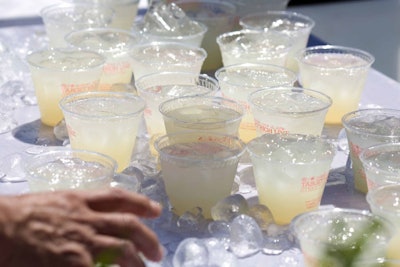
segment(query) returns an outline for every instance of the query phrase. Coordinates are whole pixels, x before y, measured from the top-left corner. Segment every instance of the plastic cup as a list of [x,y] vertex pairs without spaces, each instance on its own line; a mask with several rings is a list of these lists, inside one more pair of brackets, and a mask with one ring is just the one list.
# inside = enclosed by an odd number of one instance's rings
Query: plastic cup
[[109,8],[113,10],[115,14],[110,24],[110,27],[120,29],[127,30],[131,30],[135,20],[137,16],[139,4],[139,0],[65,0],[63,1],[76,3],[95,4],[100,5]]
[[[350,267],[380,266],[375,264],[378,259],[383,259],[385,255],[388,244],[394,232],[393,226],[387,221],[382,218],[364,210],[332,208],[324,208],[319,210],[308,212],[298,216],[292,221],[290,228],[301,248],[304,258],[305,266],[310,267],[324,266],[339,267],[352,266]],[[374,264],[365,264],[368,262]]]
[[188,97],[181,97],[168,100],[160,104],[159,109],[162,114],[167,134],[171,134],[181,132],[195,132],[200,131],[238,136],[238,131],[241,120],[244,113],[244,109],[242,105],[235,101],[221,97],[211,96],[192,96]]
[[190,46],[179,43],[172,43],[157,42],[148,44],[139,45],[132,49],[129,54],[132,60],[133,71],[135,80],[143,76],[154,73],[167,71],[174,72],[180,71],[193,73],[199,76],[201,69],[201,67],[207,55],[206,51],[202,48]]
[[289,2],[289,0],[245,0],[247,1],[240,0],[233,0],[230,2],[234,3],[237,8],[237,14],[239,18],[259,12],[264,10],[277,11],[285,10]]
[[258,136],[268,133],[285,134],[289,133],[298,134],[321,135],[324,125],[325,116],[332,102],[331,98],[321,92],[309,89],[293,87],[276,87],[272,88],[261,89],[250,94],[249,99],[252,112],[254,116],[255,125]]
[[374,61],[374,57],[370,54],[364,51],[354,48],[328,45],[309,47],[303,50],[298,53],[299,78],[301,86],[303,87],[320,91],[326,94],[332,98],[333,103],[326,117],[326,124],[340,124],[342,116],[347,113],[357,109],[370,67]]
[[179,1],[174,1],[188,16],[206,25],[208,29],[204,36],[201,47],[205,49],[208,55],[202,67],[202,73],[208,73],[213,72],[222,66],[222,59],[218,44],[216,43],[216,39],[220,34],[234,30],[235,25],[236,9],[235,5],[227,1],[211,0],[177,0]]
[[58,103],[62,98],[72,93],[83,91],[93,91],[98,89],[100,79],[105,62],[105,58],[100,54],[90,51],[66,50],[53,50],[49,49],[47,50],[35,51],[27,56],[27,61],[29,65],[37,99],[42,123],[49,126],[55,126],[63,119],[63,115]]
[[289,134],[285,135],[277,134],[265,134],[250,141],[247,146],[252,162],[259,202],[270,209],[276,223],[282,225],[287,225],[296,216],[302,213],[319,208],[322,196],[335,152],[335,147],[327,140],[317,136],[310,136],[295,134]]
[[130,32],[123,30],[112,28],[99,28],[95,29],[89,29],[73,32],[69,34],[65,38],[68,44],[76,48],[95,51],[103,55],[106,59],[106,63],[104,67],[99,89],[105,91],[109,90],[115,84],[127,84],[131,83],[133,70],[132,69],[131,62],[128,55],[132,48],[140,42],[139,37]]
[[256,137],[256,130],[253,116],[248,99],[249,94],[257,90],[268,87],[283,86],[293,86],[297,79],[297,75],[289,69],[279,66],[268,64],[261,64],[243,63],[220,68],[215,72],[215,76],[220,86],[222,94],[225,97],[240,102],[245,108],[245,113],[242,120],[239,131],[240,137],[245,143]]
[[151,28],[147,28],[145,23],[142,21],[138,21],[134,26],[134,31],[138,33],[142,38],[142,43],[161,42],[171,42],[180,43],[196,47],[200,47],[205,35],[208,30],[207,26],[202,23],[195,21],[191,21],[192,26],[190,31],[177,32],[170,30],[155,30]]
[[64,114],[71,146],[74,149],[90,150],[107,155],[116,160],[118,167],[117,171],[120,172],[129,166],[134,147],[139,126],[145,106],[145,103],[143,99],[131,93],[121,92],[86,92],[71,95],[64,98],[60,101],[60,106]]
[[197,75],[197,74],[182,72],[164,72],[162,73],[157,73],[144,76],[134,82],[135,83],[138,93],[146,102],[146,108],[144,116],[147,128],[147,132],[150,137],[150,148],[152,149],[154,141],[157,137],[167,134],[164,124],[163,117],[159,110],[159,105],[163,102],[177,97],[201,95],[214,95],[219,89],[218,83],[215,79],[203,74]]
[[288,11],[275,11],[271,10],[266,12],[249,14],[244,17],[240,18],[239,24],[245,29],[263,31],[277,31],[285,34],[292,40],[292,46],[289,52],[286,64],[286,67],[296,72],[298,71],[296,56],[299,50],[306,48],[309,37],[312,30],[316,23],[309,17],[299,13]]
[[292,46],[292,42],[289,37],[282,33],[269,31],[265,32],[245,30],[241,30],[239,31],[227,32],[218,36],[216,40],[221,52],[223,65],[226,66],[243,63],[253,63],[270,64],[285,67],[289,52]]
[[[392,222],[397,232],[390,242],[387,250],[386,257],[390,259],[397,260],[400,262],[400,257],[398,250],[400,243],[400,208],[398,204],[400,197],[400,184],[389,184],[381,186],[371,189],[367,194],[366,199],[369,205],[372,212],[378,216],[380,216]],[[399,264],[394,266],[400,266],[400,263]]]
[[165,135],[160,137],[156,140],[155,146],[158,152],[161,165],[161,172],[169,199],[175,213],[180,215],[197,207],[201,208],[204,216],[211,219],[211,208],[220,200],[230,195],[232,188],[239,160],[244,151],[245,144],[235,136],[196,132]]
[[371,190],[375,188],[383,185],[392,184],[396,184],[400,183],[400,143],[396,143],[392,144],[384,144],[368,147],[363,150],[360,155],[360,160],[362,163],[365,174],[368,190]]
[[34,155],[27,159],[24,167],[27,177],[27,181],[31,192],[65,190],[70,189],[79,190],[92,190],[108,188],[111,184],[117,164],[113,159],[103,154],[91,151],[68,149],[63,148],[59,149],[54,148],[49,151]]
[[368,147],[385,143],[396,143],[400,142],[400,110],[380,108],[378,109],[364,109],[358,110],[348,113],[343,116],[342,122],[345,129],[349,147],[353,173],[354,177],[354,186],[358,191],[366,193],[368,189],[365,172],[360,159],[360,153]]
[[110,24],[114,16],[114,10],[103,6],[78,3],[76,4],[57,4],[45,7],[39,12],[42,18],[45,26],[46,31],[51,47],[67,47],[68,45],[64,38],[69,33],[73,31],[91,28],[108,27]]

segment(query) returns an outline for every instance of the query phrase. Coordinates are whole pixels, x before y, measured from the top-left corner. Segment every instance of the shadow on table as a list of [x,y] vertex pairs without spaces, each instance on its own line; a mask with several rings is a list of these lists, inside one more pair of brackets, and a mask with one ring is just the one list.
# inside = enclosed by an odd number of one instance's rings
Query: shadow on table
[[34,121],[21,125],[17,127],[12,131],[12,135],[18,140],[22,142],[34,145],[51,146],[63,146],[63,141],[57,139],[55,135],[52,127],[44,125],[39,119]]

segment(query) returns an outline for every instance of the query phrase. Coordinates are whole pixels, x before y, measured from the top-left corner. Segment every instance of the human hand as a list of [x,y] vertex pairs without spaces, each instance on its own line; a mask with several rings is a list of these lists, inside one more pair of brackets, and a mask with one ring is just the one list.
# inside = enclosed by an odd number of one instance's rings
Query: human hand
[[156,234],[140,221],[138,217],[151,218],[158,217],[162,209],[158,204],[141,195],[118,189],[109,189],[102,191],[61,191],[29,194],[18,196],[0,196],[0,266],[15,267],[29,266],[42,267],[92,267],[96,261],[119,264],[121,267],[144,266],[140,253],[150,260],[158,261],[163,257]]

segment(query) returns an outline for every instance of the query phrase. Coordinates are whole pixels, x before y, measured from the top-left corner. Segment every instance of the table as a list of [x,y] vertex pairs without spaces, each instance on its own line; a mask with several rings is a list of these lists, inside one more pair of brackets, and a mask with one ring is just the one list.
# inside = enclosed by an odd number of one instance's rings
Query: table
[[[39,117],[39,112],[37,106],[33,105],[19,108],[15,110],[14,114],[19,126],[11,131],[0,135],[0,158],[8,165],[7,158],[16,153],[24,153],[24,151],[37,147],[35,143],[40,135],[51,136],[53,130],[40,124]],[[369,209],[364,195],[355,191],[346,183],[351,177],[351,170],[346,166],[348,155],[343,151],[338,151],[332,164],[329,182],[325,190],[321,205],[333,205],[339,207],[348,207],[360,209]],[[400,103],[400,84],[390,78],[375,70],[370,70],[360,104],[360,107],[375,107],[398,108],[398,103]],[[14,42],[33,33],[39,35],[43,33],[43,25],[38,25],[22,26],[0,28],[0,40],[7,40],[10,42]],[[26,182],[11,183],[9,182],[0,182],[0,195],[20,194],[28,192],[28,190]],[[259,253],[254,256],[240,260],[241,266],[265,266],[265,261],[268,261],[272,267],[275,257]],[[314,36],[310,40],[311,45],[323,42]],[[60,145],[54,138],[48,145]],[[256,195],[246,196],[253,201],[257,201]]]

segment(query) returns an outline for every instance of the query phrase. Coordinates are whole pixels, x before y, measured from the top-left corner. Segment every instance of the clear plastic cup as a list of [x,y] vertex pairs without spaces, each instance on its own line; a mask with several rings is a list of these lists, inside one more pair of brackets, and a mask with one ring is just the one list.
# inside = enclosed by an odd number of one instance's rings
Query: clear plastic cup
[[78,3],[76,4],[68,4],[57,4],[44,7],[40,12],[40,16],[42,17],[50,44],[51,47],[67,47],[68,45],[64,37],[69,33],[73,31],[91,28],[108,27],[114,17],[114,10],[103,6]]
[[381,186],[371,189],[367,194],[366,199],[372,212],[373,213],[386,219],[393,223],[395,229],[397,229],[396,233],[389,243],[386,254],[385,256],[389,259],[396,260],[398,261],[397,265],[384,265],[387,266],[400,266],[400,256],[398,252],[398,249],[400,245],[400,208],[399,204],[400,194],[400,184],[389,184]]
[[324,125],[325,116],[333,102],[330,97],[318,91],[303,88],[293,87],[275,87],[271,88],[261,89],[254,92],[249,95],[249,100],[251,109],[254,116],[255,126],[258,136],[268,133],[284,134],[291,133],[296,134],[321,135]]
[[[373,266],[380,266],[375,264],[378,259],[383,260],[385,256],[387,247],[391,239],[394,232],[393,225],[388,221],[365,210],[334,208],[323,208],[318,210],[305,213],[298,216],[291,223],[290,228],[300,246],[304,256],[305,266],[309,267],[320,266],[345,267],[346,266],[356,267]],[[373,264],[365,264],[368,262],[373,262]]]
[[144,100],[138,96],[132,93],[122,92],[86,92],[71,95],[64,98],[59,102],[64,115],[70,141],[72,149],[78,149],[95,151],[109,156],[117,162],[119,173],[129,166],[134,148],[137,134],[145,106]]
[[289,224],[294,217],[305,212],[318,209],[328,176],[335,152],[335,146],[328,140],[318,136],[303,135],[297,134],[265,134],[254,139],[247,144],[247,149],[250,155],[253,166],[253,170],[258,194],[259,203],[268,207],[272,213],[274,220],[277,224],[284,225]]
[[127,30],[131,30],[138,13],[139,0],[63,0],[67,2],[81,3],[101,5],[102,6],[107,7],[113,10],[115,14],[110,24],[110,27],[120,29]]
[[296,72],[298,71],[296,56],[298,51],[306,48],[310,34],[315,24],[314,20],[307,16],[296,12],[288,11],[282,11],[270,10],[266,12],[252,13],[240,18],[239,24],[245,29],[263,31],[275,31],[285,33],[292,41],[292,47],[287,58],[286,67]]
[[216,40],[221,52],[223,65],[226,66],[243,63],[252,63],[271,64],[286,67],[287,58],[292,46],[292,42],[288,36],[282,33],[269,31],[265,32],[246,30],[241,30],[239,31],[227,32],[218,36]]
[[236,9],[235,5],[228,1],[210,0],[177,0],[179,1],[174,1],[178,6],[184,10],[189,17],[206,25],[208,29],[203,39],[202,45],[200,46],[206,50],[208,55],[203,65],[202,70],[203,73],[210,73],[221,67],[222,67],[222,59],[220,50],[216,40],[217,36],[223,33],[233,31],[235,26]]
[[256,129],[253,116],[248,99],[250,93],[263,88],[279,86],[294,86],[297,79],[297,74],[288,69],[283,67],[270,64],[261,64],[243,63],[220,68],[215,72],[215,76],[220,86],[222,94],[225,97],[240,102],[245,108],[245,112],[239,129],[240,137],[245,143],[256,137]]
[[127,84],[131,83],[133,70],[132,69],[131,62],[128,55],[132,48],[139,43],[140,38],[132,33],[127,31],[113,28],[99,28],[95,29],[89,29],[72,32],[65,37],[68,44],[76,48],[81,49],[91,50],[103,55],[106,59],[106,64],[103,69],[103,74],[100,83],[99,89],[105,91],[109,90],[115,84],[120,84],[122,83]]
[[388,144],[382,144],[369,147],[365,148],[360,155],[360,160],[362,163],[369,191],[375,188],[383,185],[392,184],[396,184],[400,183],[400,143],[393,143]]
[[357,109],[370,67],[374,61],[374,57],[370,54],[364,51],[355,48],[329,45],[309,47],[299,52],[297,56],[299,69],[299,79],[300,83],[303,87],[320,91],[326,94],[332,98],[333,103],[326,117],[326,124],[340,124],[342,116],[347,113]]
[[135,81],[135,83],[138,93],[146,102],[146,108],[144,116],[147,128],[147,132],[150,137],[150,144],[153,144],[155,139],[159,136],[166,134],[166,131],[162,115],[159,110],[159,105],[163,102],[177,97],[201,95],[214,95],[219,89],[218,82],[213,78],[203,74],[197,75],[197,74],[182,72],[163,72],[146,75]]
[[37,99],[42,123],[49,126],[55,126],[63,119],[63,115],[58,103],[62,98],[72,93],[83,91],[93,91],[98,89],[100,78],[101,80],[102,71],[106,61],[104,57],[96,52],[79,50],[57,50],[47,49],[45,50],[35,51],[27,56],[27,61],[29,65]]
[[158,152],[161,165],[161,172],[169,199],[173,210],[176,214],[180,215],[197,207],[201,208],[203,215],[207,218],[211,218],[211,208],[220,200],[230,195],[232,188],[239,160],[244,151],[245,145],[236,136],[197,132],[181,133],[165,135],[158,138],[154,144]]
[[244,113],[244,107],[238,102],[225,98],[214,96],[192,96],[188,97],[180,97],[168,100],[160,104],[159,109],[162,114],[167,134],[171,134],[181,132],[195,132],[199,131],[237,136],[240,123]]
[[207,56],[206,52],[204,49],[187,45],[181,43],[163,42],[152,42],[154,43],[139,45],[133,48],[129,54],[132,60],[133,71],[135,79],[138,79],[145,75],[160,72],[164,72],[168,71],[173,72],[180,71],[193,73],[197,75],[200,74],[202,64]]
[[117,165],[113,159],[103,154],[90,151],[61,148],[53,148],[50,150],[39,154],[33,155],[27,159],[24,167],[28,184],[31,192],[65,190],[70,189],[79,190],[91,190],[102,189],[110,187]]
[[353,173],[354,177],[354,186],[358,191],[366,193],[368,189],[365,172],[360,159],[360,153],[368,147],[375,145],[386,143],[396,143],[400,142],[400,110],[380,108],[376,109],[364,109],[358,110],[348,113],[343,116],[342,122],[345,129],[349,147]]

